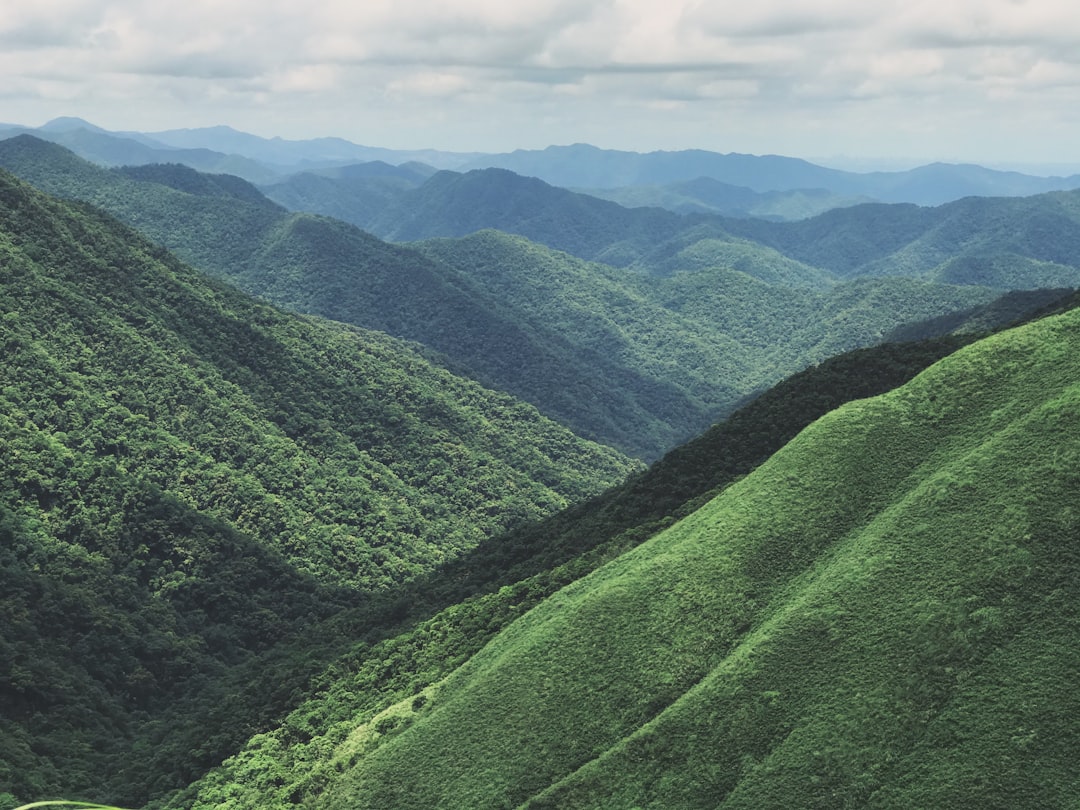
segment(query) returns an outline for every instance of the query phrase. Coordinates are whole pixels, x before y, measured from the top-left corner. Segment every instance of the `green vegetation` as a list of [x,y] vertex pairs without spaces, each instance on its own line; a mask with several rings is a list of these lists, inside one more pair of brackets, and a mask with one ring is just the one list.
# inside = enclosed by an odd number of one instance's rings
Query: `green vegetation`
[[359,646],[329,668],[317,693],[288,717],[280,728],[252,739],[244,750],[202,781],[171,799],[168,807],[235,807],[316,806],[352,757],[332,756],[360,724],[406,722],[429,700],[427,690],[482,648],[498,631],[554,593],[639,544],[708,501],[713,495],[755,468],[811,422],[845,402],[887,391],[972,338],[950,338],[916,344],[890,345],[850,353],[793,376],[690,443],[671,452],[646,473],[588,503],[482,544],[409,590],[413,628],[380,644]]
[[866,205],[832,211],[802,222],[778,223],[744,220],[728,222],[728,231],[772,247],[793,259],[834,272],[841,277],[895,275],[927,278],[952,283],[985,285],[1006,289],[1077,286],[1080,275],[1080,191],[1048,193],[1026,198],[967,198],[932,209],[892,205]]
[[[1060,298],[1062,291],[992,300],[990,292],[892,276],[835,283],[825,271],[706,225],[652,249],[670,263],[658,276],[589,263],[493,230],[402,249],[325,218],[287,214],[245,182],[167,165],[103,172],[23,139],[0,153],[69,193],[105,202],[141,226],[302,311],[358,312],[398,335],[423,324],[456,350],[449,356],[357,328],[283,314],[203,277],[87,205],[55,202],[0,174],[0,266],[3,270],[0,393],[0,773],[0,807],[52,794],[157,807],[480,807],[1041,806],[1077,801],[1069,767],[1080,747],[1071,719],[1076,557],[1061,540],[1075,534],[1078,315],[1070,312],[958,349],[971,335],[827,356],[931,315],[914,333],[980,329]],[[583,502],[636,468],[625,456],[578,439],[522,403],[450,374],[467,356],[508,368],[519,346],[532,346],[553,371],[567,358],[588,358],[575,374],[593,387],[561,392],[567,413],[598,393],[606,400],[589,418],[634,404],[653,452],[673,441],[660,413],[704,419],[789,370],[817,362],[615,490]],[[553,402],[561,393],[554,377],[534,383]],[[1050,247],[1020,269],[1059,262]]]
[[[682,216],[660,208],[629,208],[495,168],[464,173],[440,172],[421,186],[403,193],[365,218],[359,208],[349,220],[385,238],[401,241],[441,237],[460,237],[489,227],[512,233],[582,258],[659,274],[717,266],[762,268],[765,280],[791,283],[791,270],[801,265],[795,283],[891,275],[1003,289],[1080,286],[1080,191],[1051,192],[1024,198],[970,197],[929,209],[907,204],[864,204],[835,209],[794,223],[701,214]],[[690,185],[703,193],[730,194],[730,188],[703,180]],[[336,195],[331,192],[327,204],[317,203],[314,210],[330,212]]]
[[[897,325],[991,301],[994,293],[976,288],[953,287],[903,279],[859,280],[818,290],[807,283],[797,287],[767,282],[740,270],[713,266],[664,278],[630,273],[598,263],[587,263],[499,231],[485,231],[461,239],[428,241],[415,246],[427,256],[448,267],[517,315],[518,322],[530,330],[550,329],[591,360],[598,376],[616,360],[621,365],[602,377],[609,392],[625,389],[628,369],[638,374],[638,402],[652,421],[634,423],[637,431],[657,438],[643,449],[644,436],[635,447],[646,459],[705,428],[716,414],[728,413],[745,396],[774,384],[780,377],[848,349],[874,344]],[[619,423],[598,427],[575,418],[575,407],[589,407],[589,398],[551,386],[529,398],[560,404],[551,412],[586,435],[598,438],[612,436]],[[778,263],[775,275],[793,276],[797,271]],[[626,447],[627,437],[617,434],[618,445]],[[816,278],[812,269],[804,278]]]
[[[601,205],[627,220],[606,226],[603,211],[589,216],[559,202],[567,192],[503,172],[487,173],[439,174],[421,188],[461,202],[455,211],[466,217],[500,209],[524,182],[549,201],[544,214],[530,212],[535,201],[530,197],[507,209],[567,235],[608,230],[620,241],[607,252],[636,239],[665,277],[586,262],[516,237],[488,230],[460,240],[436,240],[408,248],[383,242],[343,222],[308,214],[289,214],[237,178],[201,175],[182,166],[154,166],[112,171],[94,167],[55,146],[25,136],[0,143],[0,162],[45,190],[100,205],[203,270],[281,306],[420,342],[452,369],[525,400],[581,435],[650,461],[706,427],[748,395],[838,351],[875,343],[896,326],[988,302],[993,294],[985,290],[890,279],[836,285],[829,274],[705,225],[689,229],[687,239],[657,243],[636,220],[657,212],[632,213],[608,202]],[[683,218],[660,211],[667,220],[683,228]],[[583,206],[599,202],[571,194]],[[470,202],[479,193],[487,207]]]
[[59,794],[135,805],[187,783],[301,700],[311,676],[398,611],[401,587],[490,537],[596,494],[640,466],[617,452],[579,439],[526,405],[434,366],[412,348],[385,335],[282,313],[196,272],[90,206],[54,201],[0,172],[0,354],[0,445],[4,452],[0,490],[0,786],[23,799]]
[[295,174],[277,183],[263,186],[262,190],[267,197],[292,211],[301,211],[327,216],[365,228],[406,192],[422,184],[435,170],[418,163],[394,166],[378,161],[367,163]]
[[850,403],[819,419],[756,470],[680,522],[526,612],[450,676],[357,725],[322,756],[342,772],[311,805],[322,807],[962,807],[1071,806],[1078,800],[1074,767],[1080,748],[1075,684],[1079,564],[1074,496],[1080,481],[1079,313],[1074,311],[988,338],[951,355],[890,394]]

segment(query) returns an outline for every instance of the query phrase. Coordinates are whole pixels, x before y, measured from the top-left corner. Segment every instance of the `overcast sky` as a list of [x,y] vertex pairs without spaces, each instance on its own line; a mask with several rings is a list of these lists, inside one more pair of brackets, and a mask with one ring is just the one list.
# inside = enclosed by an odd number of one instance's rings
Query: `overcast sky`
[[1080,9],[1069,0],[464,0],[0,0],[0,121],[36,125],[58,115],[77,115],[109,129],[151,130],[224,124],[261,135],[294,138],[336,135],[371,146],[496,152],[578,142],[635,150],[698,148],[823,159],[838,156],[922,162],[938,159],[996,164],[1080,164]]

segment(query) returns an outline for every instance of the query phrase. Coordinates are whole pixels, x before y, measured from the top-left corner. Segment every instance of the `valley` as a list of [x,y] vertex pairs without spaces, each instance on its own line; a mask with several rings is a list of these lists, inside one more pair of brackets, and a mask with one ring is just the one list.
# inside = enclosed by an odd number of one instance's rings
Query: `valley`
[[1080,443],[1080,195],[1075,182],[956,165],[860,175],[775,156],[619,152],[581,145],[495,155],[370,149],[338,139],[269,141],[225,128],[120,134],[64,118],[44,127],[0,130],[0,352],[0,810],[55,796],[134,808],[654,808],[1067,806],[1076,801],[1076,513]]

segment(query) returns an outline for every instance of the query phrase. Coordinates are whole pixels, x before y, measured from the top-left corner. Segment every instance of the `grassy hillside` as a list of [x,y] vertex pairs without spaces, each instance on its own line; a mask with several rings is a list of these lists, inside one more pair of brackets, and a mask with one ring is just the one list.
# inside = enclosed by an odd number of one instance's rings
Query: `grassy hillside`
[[758,469],[670,529],[531,609],[449,677],[355,727],[330,755],[345,775],[317,800],[318,807],[952,807],[1069,806],[1078,800],[1073,764],[1080,751],[1072,673],[1077,667],[1077,517],[1071,505],[1077,488],[1080,315],[1074,312],[996,335],[957,352],[890,394],[851,403],[818,420]]
[[386,335],[280,313],[198,273],[88,205],[57,202],[0,172],[0,352],[0,445],[4,449],[0,507],[0,785],[27,799],[57,792],[133,803],[185,783],[296,702],[308,678],[408,582],[496,534],[595,494],[637,468],[626,456],[580,439],[516,400],[454,376]]
[[931,363],[962,345],[965,339],[949,338],[919,343],[876,347],[837,357],[790,378],[698,438],[671,452],[644,474],[590,502],[486,543],[444,567],[433,577],[410,588],[404,631],[379,643],[359,645],[326,671],[319,690],[272,732],[254,737],[235,758],[167,803],[169,807],[220,806],[254,808],[314,804],[340,776],[340,761],[327,755],[347,739],[357,724],[444,678],[505,626],[547,597],[685,516],[732,482],[752,471],[809,423],[847,401],[880,393],[903,383]]

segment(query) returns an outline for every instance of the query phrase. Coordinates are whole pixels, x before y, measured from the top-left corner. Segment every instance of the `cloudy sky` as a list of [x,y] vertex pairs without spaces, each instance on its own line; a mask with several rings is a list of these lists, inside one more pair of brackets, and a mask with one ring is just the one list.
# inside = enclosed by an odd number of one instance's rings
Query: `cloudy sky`
[[639,151],[688,148],[889,161],[966,160],[996,165],[1039,164],[1080,167],[1080,15],[1072,0],[482,0],[5,0],[0,18],[0,121],[36,125],[58,115],[80,116],[109,129],[153,130],[225,124],[261,135],[293,138],[338,135],[365,145],[494,152],[578,142]]

